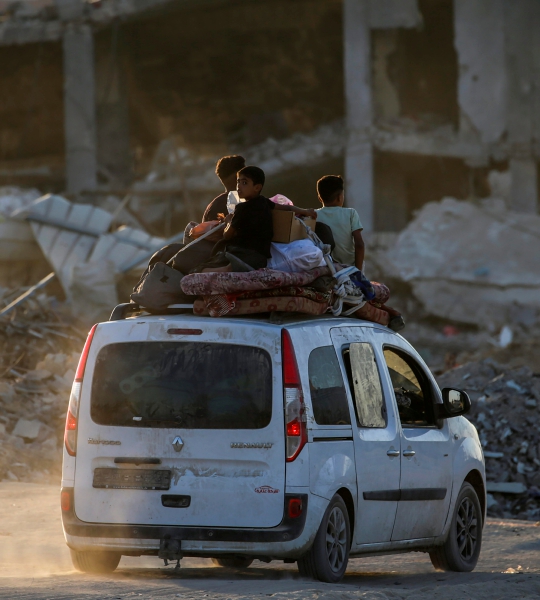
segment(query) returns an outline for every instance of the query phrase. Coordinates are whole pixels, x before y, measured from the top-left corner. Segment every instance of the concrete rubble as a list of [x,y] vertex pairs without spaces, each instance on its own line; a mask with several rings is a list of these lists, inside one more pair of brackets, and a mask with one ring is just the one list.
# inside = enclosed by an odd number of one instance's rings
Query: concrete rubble
[[[35,198],[37,191],[12,188],[5,205],[18,206],[5,221],[0,224],[0,265],[12,263],[25,259],[31,263],[49,263],[48,271],[54,272],[74,313],[88,323],[106,319],[118,301],[116,285],[127,279],[125,275],[134,269],[137,277],[153,253],[167,243],[166,239],[148,234],[144,229],[119,223],[118,218],[120,211],[110,212],[98,206],[70,202],[61,196],[50,194]],[[42,274],[29,283],[36,284],[43,278]],[[0,213],[2,196],[0,194]]]
[[[271,137],[262,143],[244,148],[235,148],[236,153],[243,155],[249,164],[255,164],[264,170],[267,176],[276,175],[285,171],[316,164],[322,161],[341,156],[344,150],[345,126],[342,121],[335,121],[321,126],[309,133],[297,132],[285,139],[277,140]],[[215,174],[215,168],[219,155],[206,157],[195,154],[187,148],[177,145],[173,139],[162,140],[156,152],[151,169],[144,181],[136,182],[134,186],[134,192],[152,189],[184,188],[189,191],[201,191],[205,192],[219,190],[220,186]]]
[[[68,311],[53,298],[42,294],[31,299],[4,318],[0,330],[0,480],[58,483],[61,469],[63,435],[68,399],[85,334],[73,326],[73,320]],[[9,290],[0,290],[3,303],[9,295]]]
[[28,189],[24,189],[13,186],[0,187],[0,215],[5,218],[10,216],[15,210],[25,209],[33,202],[42,195],[37,189],[32,188]]
[[484,451],[488,484],[488,516],[540,520],[540,431],[538,427],[540,420],[540,373],[534,373],[529,367],[509,368],[488,357],[482,361],[470,362],[450,370],[438,377],[439,387],[453,387],[465,390],[471,397],[473,410],[466,416],[477,428]]
[[377,258],[378,266],[387,276],[410,285],[412,292],[428,314],[441,318],[486,328],[490,331],[498,330],[506,324],[533,326],[540,316],[540,272],[538,268],[538,257],[540,253],[540,216],[507,211],[501,199],[487,199],[475,203],[446,198],[441,201],[426,204],[386,251]]

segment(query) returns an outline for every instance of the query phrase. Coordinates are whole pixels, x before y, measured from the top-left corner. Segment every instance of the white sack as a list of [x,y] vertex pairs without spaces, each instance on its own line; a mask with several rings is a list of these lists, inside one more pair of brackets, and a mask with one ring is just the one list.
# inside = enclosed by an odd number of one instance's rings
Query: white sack
[[267,268],[287,272],[300,272],[307,271],[320,266],[325,266],[325,262],[322,251],[314,245],[312,241],[308,239],[302,239],[287,244],[281,243],[271,243],[271,259],[268,261]]

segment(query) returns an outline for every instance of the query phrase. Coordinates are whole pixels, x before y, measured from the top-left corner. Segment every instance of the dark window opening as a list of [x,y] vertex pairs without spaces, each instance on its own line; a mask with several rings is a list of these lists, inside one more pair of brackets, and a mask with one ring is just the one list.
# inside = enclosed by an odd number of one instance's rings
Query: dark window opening
[[343,380],[335,350],[332,346],[325,346],[312,351],[309,357],[308,366],[312,406],[316,422],[320,425],[347,425],[351,423],[348,403]]
[[435,425],[433,405],[433,392],[431,384],[419,365],[409,356],[400,350],[386,347],[383,352],[392,383],[401,423],[401,425],[426,427]]
[[263,349],[226,344],[159,342],[110,344],[98,353],[92,384],[91,417],[96,424],[117,426],[205,429],[256,429],[265,427],[270,423],[272,404],[272,373],[270,357]]

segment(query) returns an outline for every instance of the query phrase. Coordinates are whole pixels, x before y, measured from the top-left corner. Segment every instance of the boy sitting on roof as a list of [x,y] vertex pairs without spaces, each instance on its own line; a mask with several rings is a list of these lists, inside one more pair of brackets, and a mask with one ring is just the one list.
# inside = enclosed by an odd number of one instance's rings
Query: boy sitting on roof
[[316,219],[316,212],[312,209],[304,209],[291,205],[284,205],[276,204],[261,194],[265,181],[265,175],[262,169],[255,166],[246,166],[237,173],[237,191],[240,198],[246,200],[237,205],[233,215],[229,215],[226,219],[228,223],[224,232],[222,241],[215,245],[212,260],[200,266],[196,269],[202,272],[215,271],[244,271],[266,267],[267,261],[270,256],[270,246],[273,234],[272,210],[293,211],[298,214],[310,216]]
[[355,267],[361,271],[363,267],[365,247],[361,232],[363,228],[357,211],[353,208],[344,208],[344,184],[342,176],[328,175],[321,178],[317,183],[317,191],[319,200],[323,207],[317,210],[317,220],[331,227],[335,243],[335,247],[332,254],[336,262]]
[[[342,176],[328,175],[321,178],[317,183],[318,196],[323,208],[317,210],[317,220],[327,225],[331,228],[335,242],[335,247],[332,254],[336,262],[356,267],[359,271],[363,270],[365,247],[362,235],[362,225],[356,209],[343,207],[344,201],[344,184]],[[367,303],[354,314],[359,318],[381,323],[396,331],[402,330],[405,325],[404,319],[400,313],[386,304],[390,292],[386,286],[372,282],[376,289],[385,291],[384,297],[376,298]]]

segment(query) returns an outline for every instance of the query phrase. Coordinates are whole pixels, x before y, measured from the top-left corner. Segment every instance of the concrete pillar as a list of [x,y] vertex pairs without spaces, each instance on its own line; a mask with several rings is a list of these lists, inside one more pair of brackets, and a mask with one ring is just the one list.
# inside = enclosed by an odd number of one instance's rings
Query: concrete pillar
[[365,230],[370,232],[374,227],[374,212],[373,151],[370,139],[370,129],[372,122],[371,69],[369,0],[344,0],[343,7],[344,55],[346,118],[347,136],[345,154],[346,205],[357,210]]
[[124,186],[130,184],[133,177],[132,158],[130,146],[129,117],[129,111],[126,76],[123,60],[120,25],[115,22],[108,32],[103,32],[96,44],[96,100],[97,122],[97,152],[99,168],[105,175],[111,179],[110,183]]
[[66,176],[68,192],[77,193],[82,190],[95,188],[97,181],[95,89],[93,35],[90,26],[79,24],[67,24],[63,36],[64,90],[64,118],[66,153]]

